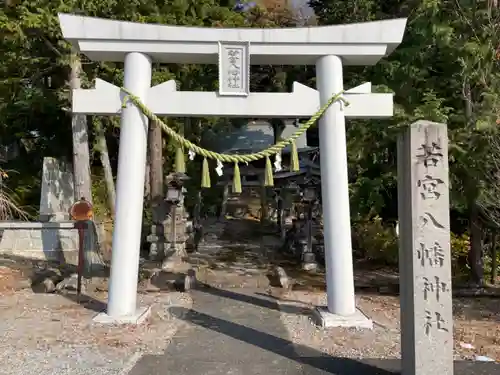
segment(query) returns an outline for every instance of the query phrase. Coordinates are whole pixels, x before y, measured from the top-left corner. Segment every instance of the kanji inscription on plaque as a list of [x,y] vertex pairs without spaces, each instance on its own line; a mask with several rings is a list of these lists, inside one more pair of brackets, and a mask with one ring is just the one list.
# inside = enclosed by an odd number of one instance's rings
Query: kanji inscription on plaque
[[219,94],[226,96],[246,96],[249,94],[250,51],[250,47],[249,43],[219,42]]

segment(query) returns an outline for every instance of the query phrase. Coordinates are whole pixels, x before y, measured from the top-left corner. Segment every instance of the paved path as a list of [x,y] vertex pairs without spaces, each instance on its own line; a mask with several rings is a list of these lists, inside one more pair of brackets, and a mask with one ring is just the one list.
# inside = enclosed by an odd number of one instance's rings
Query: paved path
[[[294,345],[288,340],[286,331],[280,320],[280,313],[275,302],[251,291],[238,289],[224,290],[213,288],[205,288],[192,292],[194,303],[192,310],[180,308],[171,308],[171,312],[189,323],[178,331],[162,356],[144,356],[129,373],[129,375],[310,375],[394,375],[399,365],[398,361],[370,360],[361,362],[353,359],[335,358],[325,355],[310,348]],[[498,368],[493,369],[490,364],[481,364],[472,366],[463,364],[457,367],[459,375],[492,375],[498,372]]]

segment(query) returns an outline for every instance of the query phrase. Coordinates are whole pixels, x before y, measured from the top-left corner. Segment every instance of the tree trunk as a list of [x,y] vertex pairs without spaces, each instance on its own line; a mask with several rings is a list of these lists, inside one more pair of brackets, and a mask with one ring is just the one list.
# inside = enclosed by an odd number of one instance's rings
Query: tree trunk
[[150,159],[149,161],[147,157],[145,169],[145,177],[144,192],[144,196],[146,201],[149,202],[151,201],[151,183],[150,174],[151,168]]
[[491,268],[492,266],[491,277],[491,284],[494,285],[496,284],[498,273],[498,267],[497,260],[498,256],[497,251],[497,234],[495,231],[492,235],[491,251],[492,263]]
[[285,123],[283,119],[272,119],[269,121],[273,129],[274,144],[278,143],[280,141],[282,133],[285,128]]
[[498,8],[499,6],[499,1],[497,0],[488,0],[488,14],[491,18],[492,10]]
[[115,211],[116,193],[113,175],[109,155],[105,134],[100,120],[96,119],[95,123],[94,121],[95,126],[97,141],[97,145],[100,157],[100,160],[103,167],[108,199],[108,205],[112,215],[114,218]]
[[283,205],[282,188],[281,190],[280,188],[279,193],[276,197],[277,217],[277,222],[280,235],[280,239],[284,240],[286,235],[285,220],[285,214]]
[[484,285],[484,272],[482,244],[482,229],[479,214],[479,208],[477,204],[473,203],[471,205],[469,224],[470,222],[470,249],[468,255],[468,260],[471,271],[471,280],[475,285],[480,286]]
[[164,244],[165,242],[163,222],[166,218],[166,208],[164,200],[163,158],[162,151],[162,135],[160,125],[153,121],[151,121],[148,131],[148,164],[147,177],[149,192],[149,196],[151,204],[152,224],[151,232],[156,234],[158,240],[151,246],[149,255],[150,259],[164,258],[165,252]]
[[227,183],[225,183],[223,187],[223,192],[221,205],[219,215],[219,220],[224,220],[227,212],[227,207],[229,195],[229,182]]
[[[88,201],[92,203],[91,184],[90,155],[89,151],[87,117],[83,114],[72,114],[72,127],[73,149],[73,165],[74,183],[75,201],[83,197]],[[71,53],[71,59],[70,86],[71,90],[80,89],[81,85],[80,75],[82,70],[81,61],[77,53]]]
[[163,169],[162,140],[162,134],[160,126],[155,122],[151,122],[149,128],[148,136],[149,150],[149,162],[150,166],[149,171],[150,188],[152,212],[152,219],[154,224],[160,224],[165,219],[163,209],[164,192]]
[[261,179],[260,199],[261,207],[261,213],[260,220],[261,224],[265,224],[268,220],[268,209],[267,192],[267,188],[264,183],[264,177],[262,174]]
[[[75,201],[84,198],[88,201],[92,203],[90,158],[87,116],[82,114],[72,114],[73,165]],[[86,266],[86,276],[101,275],[103,271],[106,267],[101,253],[95,225],[97,223],[92,223],[92,225],[88,225],[84,235],[87,242],[84,254],[84,263]],[[71,91],[81,88],[81,79],[82,67],[79,55],[74,51],[70,57],[70,65],[71,69],[70,76],[70,87]]]
[[[471,271],[471,282],[477,285],[484,285],[484,273],[482,241],[482,229],[480,219],[479,207],[477,203],[477,199],[479,194],[477,181],[473,174],[472,176],[467,176],[467,187],[469,215],[470,245],[468,256],[468,260]],[[463,87],[463,96],[465,107],[465,118],[467,126],[472,132],[474,129],[474,118],[471,86],[467,79],[465,79]]]
[[203,203],[202,196],[202,192],[203,191],[199,190],[196,192],[195,199],[195,203],[193,213],[193,222],[197,225],[201,225],[202,216],[202,201]]

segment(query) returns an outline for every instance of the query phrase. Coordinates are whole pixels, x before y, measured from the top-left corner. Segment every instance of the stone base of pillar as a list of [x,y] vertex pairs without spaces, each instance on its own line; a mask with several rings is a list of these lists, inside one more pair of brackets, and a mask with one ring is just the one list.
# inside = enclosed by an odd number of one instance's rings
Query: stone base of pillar
[[313,321],[319,326],[323,328],[334,328],[338,327],[345,328],[349,328],[366,329],[373,330],[373,321],[370,319],[359,310],[357,308],[353,315],[347,316],[343,316],[331,313],[330,313],[326,307],[317,307],[313,312]]
[[128,316],[114,317],[110,316],[105,312],[100,313],[93,318],[93,323],[103,325],[121,325],[126,324],[139,325],[145,322],[151,315],[151,307],[148,306],[137,309],[135,314],[129,315]]

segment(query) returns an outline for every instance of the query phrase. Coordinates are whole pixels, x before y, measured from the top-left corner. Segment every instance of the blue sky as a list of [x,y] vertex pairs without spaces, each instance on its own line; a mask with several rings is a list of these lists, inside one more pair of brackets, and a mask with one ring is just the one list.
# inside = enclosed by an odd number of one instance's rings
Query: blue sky
[[308,6],[308,0],[291,0],[291,4],[297,9],[301,9],[305,17],[306,16],[307,17],[313,14],[313,10]]

